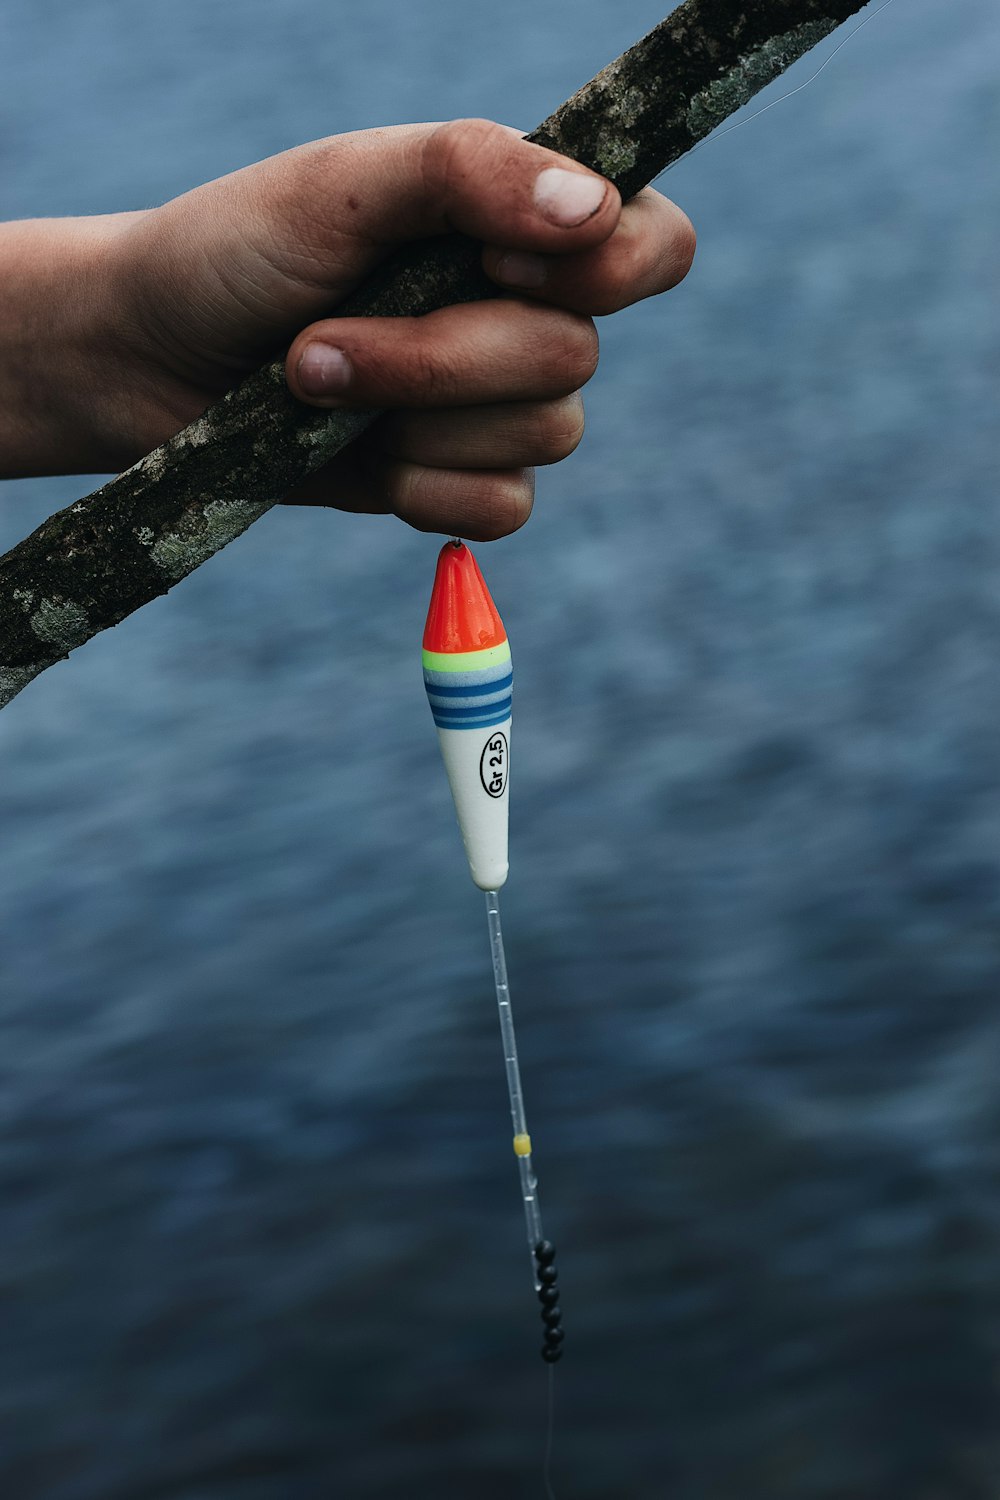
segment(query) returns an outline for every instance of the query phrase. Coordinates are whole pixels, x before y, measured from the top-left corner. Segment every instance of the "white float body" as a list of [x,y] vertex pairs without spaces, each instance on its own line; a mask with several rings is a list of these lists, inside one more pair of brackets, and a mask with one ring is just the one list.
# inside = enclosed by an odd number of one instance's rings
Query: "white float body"
[[424,679],[473,881],[483,890],[499,890],[508,876],[508,783],[513,679],[510,648],[503,625],[471,551],[462,543],[448,543],[441,549],[423,641]]
[[499,724],[480,730],[437,728],[438,739],[454,801],[460,830],[473,881],[482,890],[499,890],[508,877],[508,776],[511,720],[509,716]]

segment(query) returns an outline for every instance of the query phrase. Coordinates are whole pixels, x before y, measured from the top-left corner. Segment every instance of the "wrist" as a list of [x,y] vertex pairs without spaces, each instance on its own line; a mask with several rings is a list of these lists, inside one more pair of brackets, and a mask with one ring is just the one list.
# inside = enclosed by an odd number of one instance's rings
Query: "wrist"
[[133,461],[128,434],[127,346],[119,331],[127,324],[123,246],[128,226],[143,215],[127,213],[89,218],[37,220],[0,224],[0,477],[114,471]]

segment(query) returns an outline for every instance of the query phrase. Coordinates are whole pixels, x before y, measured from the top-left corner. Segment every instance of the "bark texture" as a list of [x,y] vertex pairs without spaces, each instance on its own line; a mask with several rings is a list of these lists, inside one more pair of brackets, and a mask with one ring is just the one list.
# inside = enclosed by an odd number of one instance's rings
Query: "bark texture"
[[[359,434],[378,413],[315,410],[293,399],[285,383],[281,358],[259,369],[176,436],[121,475],[52,517],[0,560],[0,708],[43,670],[169,588],[247,528],[296,484]],[[864,0],[686,0],[671,15],[555,111],[529,138],[608,176],[628,199],[864,4]],[[499,294],[481,270],[479,245],[457,234],[405,248],[336,311],[343,315],[414,315]]]

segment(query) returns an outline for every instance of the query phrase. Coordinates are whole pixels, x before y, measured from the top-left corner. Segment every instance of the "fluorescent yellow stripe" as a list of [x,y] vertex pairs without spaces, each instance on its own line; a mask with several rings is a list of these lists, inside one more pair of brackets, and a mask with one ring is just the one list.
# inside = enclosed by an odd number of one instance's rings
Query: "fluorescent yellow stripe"
[[515,1154],[520,1157],[526,1157],[531,1155],[531,1140],[529,1134],[516,1134],[513,1139],[513,1146]]
[[447,672],[474,671],[509,662],[511,654],[508,641],[498,645],[470,652],[445,653],[423,650],[422,655],[423,666],[429,670]]

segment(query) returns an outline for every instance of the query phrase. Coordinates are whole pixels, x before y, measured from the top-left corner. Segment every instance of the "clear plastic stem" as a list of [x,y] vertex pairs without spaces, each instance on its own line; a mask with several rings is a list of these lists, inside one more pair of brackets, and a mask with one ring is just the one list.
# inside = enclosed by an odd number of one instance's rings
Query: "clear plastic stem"
[[532,1165],[529,1136],[523,1099],[501,926],[498,891],[487,891],[485,895],[492,959],[516,1154],[518,1163],[533,1276],[537,1290],[537,1267],[534,1255],[535,1246],[544,1239],[536,1179]]

